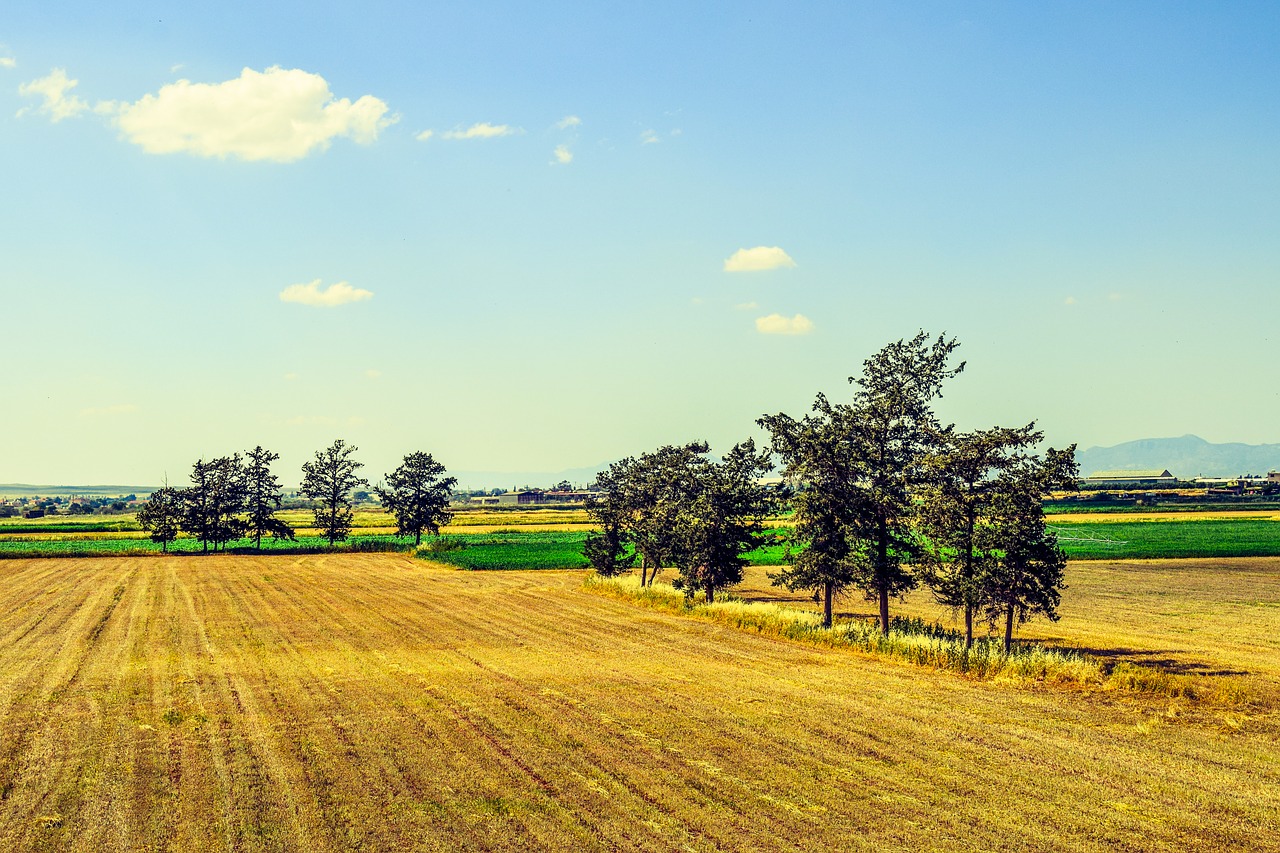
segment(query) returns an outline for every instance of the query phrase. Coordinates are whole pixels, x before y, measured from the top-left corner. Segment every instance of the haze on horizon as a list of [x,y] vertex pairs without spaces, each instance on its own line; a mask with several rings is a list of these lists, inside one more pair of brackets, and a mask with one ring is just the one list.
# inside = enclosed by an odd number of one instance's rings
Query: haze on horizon
[[282,454],[278,470],[288,483],[314,451],[344,437],[375,479],[410,451],[428,450],[453,471],[562,471],[701,437],[720,450],[751,434],[761,413],[806,411],[818,391],[843,400],[864,357],[919,328],[958,337],[967,370],[947,387],[939,414],[965,428],[1038,421],[1051,443],[1110,446],[1132,439],[1193,433],[1213,442],[1280,442],[1280,370],[1268,356],[1280,265],[1280,9],[1272,4],[749,3],[730,6],[483,3],[362,9],[345,4],[43,4],[19,2],[0,21],[0,293],[7,365],[0,373],[7,437],[0,452],[0,482],[145,484],[183,479],[193,460],[263,445]]

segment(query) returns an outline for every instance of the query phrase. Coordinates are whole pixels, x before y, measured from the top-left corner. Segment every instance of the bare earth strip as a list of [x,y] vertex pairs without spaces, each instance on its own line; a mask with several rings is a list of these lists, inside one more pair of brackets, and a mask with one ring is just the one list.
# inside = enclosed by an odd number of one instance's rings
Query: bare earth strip
[[[1232,850],[1280,848],[1280,764],[1274,727],[1248,723],[1233,728],[1171,718],[1131,700],[976,683],[955,676],[761,637],[584,593],[579,572],[462,572],[393,555],[5,561],[0,570],[0,850],[284,850],[777,849]],[[1162,636],[1133,636],[1160,653]]]

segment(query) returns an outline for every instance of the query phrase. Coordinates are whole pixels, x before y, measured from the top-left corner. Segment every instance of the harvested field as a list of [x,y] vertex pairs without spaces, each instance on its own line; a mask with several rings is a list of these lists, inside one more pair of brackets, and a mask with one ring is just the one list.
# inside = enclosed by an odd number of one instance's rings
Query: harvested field
[[631,606],[581,591],[581,573],[463,572],[398,555],[12,560],[0,564],[0,848],[19,850],[887,849],[1134,850],[1231,850],[1280,848],[1280,765],[1274,727],[1248,720],[1234,727],[1183,718],[1163,704],[1112,695],[1013,688],[791,643]]

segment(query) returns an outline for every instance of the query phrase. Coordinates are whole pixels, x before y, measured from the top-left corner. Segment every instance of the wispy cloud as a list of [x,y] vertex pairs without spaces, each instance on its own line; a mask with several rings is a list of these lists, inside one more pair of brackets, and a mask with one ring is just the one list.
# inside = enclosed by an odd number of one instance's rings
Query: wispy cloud
[[131,413],[137,411],[137,406],[130,403],[121,403],[98,407],[94,407],[84,408],[79,411],[79,416],[85,418],[94,418],[107,417]]
[[353,287],[346,281],[337,282],[322,290],[320,286],[322,280],[316,279],[309,283],[289,285],[279,295],[280,301],[319,307],[332,307],[349,303],[371,299],[374,295],[371,291]]
[[[49,75],[20,85],[19,94],[24,97],[37,96],[42,98],[43,102],[33,110],[38,113],[49,116],[52,122],[57,122],[77,115],[89,109],[90,104],[69,92],[80,83],[75,79],[69,79],[64,68],[54,68]],[[24,107],[17,112],[17,117],[32,111],[32,107]]]
[[1078,302],[1074,296],[1069,296],[1064,299],[1064,304],[1069,306],[1074,305]]
[[748,302],[740,303],[734,306],[736,310],[757,310],[759,307],[758,303],[754,301],[750,301]]
[[518,134],[521,130],[508,125],[495,125],[488,123],[482,122],[474,124],[468,128],[443,132],[440,138],[453,140],[468,139],[484,139],[501,137]]
[[577,115],[568,115],[558,122],[556,123],[556,127],[563,130],[580,126],[582,121]]
[[432,138],[435,132],[431,129],[427,129],[417,134],[415,137],[418,141],[426,141]]
[[777,313],[757,318],[755,322],[756,328],[761,334],[776,335],[806,335],[813,331],[814,325],[808,318],[801,314],[797,314],[790,318]]
[[295,372],[288,372],[283,375],[283,378],[287,381],[295,381],[299,378],[299,374]]
[[646,145],[659,143],[661,140],[657,133],[652,129],[647,129],[641,133],[641,144]]
[[740,249],[724,261],[723,269],[727,272],[740,272],[763,271],[786,267],[795,267],[796,263],[785,251],[778,247],[760,246],[748,249]]
[[361,144],[371,144],[382,130],[398,119],[388,115],[388,104],[369,94],[354,101],[334,98],[324,77],[298,69],[284,69],[274,66],[260,72],[245,67],[238,78],[215,84],[193,83],[185,79],[167,85],[133,103],[108,104],[125,138],[152,154],[185,152],[204,157],[233,157],[249,161],[291,162],[327,148],[336,137],[348,137]]
[[566,165],[572,162],[574,158],[572,151],[565,145],[561,144],[556,147],[553,153],[555,158],[555,162],[560,165]]
[[17,63],[15,58],[10,56],[0,56],[0,68],[4,68],[11,69],[16,67]]
[[379,379],[382,375],[382,371],[375,369],[368,369],[364,371],[365,377],[374,380]]

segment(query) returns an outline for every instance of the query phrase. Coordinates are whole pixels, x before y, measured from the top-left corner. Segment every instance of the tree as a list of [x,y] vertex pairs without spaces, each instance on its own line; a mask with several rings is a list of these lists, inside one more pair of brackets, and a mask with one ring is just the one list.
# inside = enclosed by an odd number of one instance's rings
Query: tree
[[1004,622],[1004,653],[1010,652],[1015,619],[1020,625],[1039,613],[1052,621],[1058,620],[1057,609],[1064,587],[1065,553],[1058,547],[1056,535],[1046,527],[1042,497],[1054,489],[1075,489],[1078,470],[1074,457],[1075,444],[1063,450],[1048,449],[1044,457],[1032,456],[1021,460],[1001,477],[1002,486],[992,525],[999,556],[985,576],[983,586],[983,607],[993,629],[999,620]]
[[167,545],[176,539],[182,524],[184,502],[180,491],[167,486],[152,493],[148,501],[137,515],[137,522],[143,530],[149,532],[152,541],[162,544],[162,552],[167,553]]
[[347,445],[339,438],[327,449],[316,452],[314,460],[303,465],[303,478],[299,491],[303,496],[320,502],[313,510],[316,526],[322,530],[331,547],[339,540],[345,539],[350,532],[352,517],[351,492],[360,485],[368,485],[368,481],[355,473],[364,465],[350,458],[358,448]]
[[[605,536],[613,535],[619,543],[625,541],[632,544],[641,561],[641,586],[651,585],[663,567],[671,565],[678,542],[676,527],[679,513],[689,500],[690,472],[695,463],[710,447],[703,441],[681,446],[665,446],[637,458],[629,457],[613,464],[597,475],[596,490],[599,494],[588,499],[587,510],[602,526]],[[593,548],[604,547],[603,540],[594,540]],[[615,558],[622,559],[621,550],[611,552]],[[608,533],[610,526],[617,528],[613,534]]]
[[784,475],[789,481],[804,484],[792,498],[793,520],[791,540],[802,547],[787,550],[788,564],[782,571],[770,575],[772,583],[794,591],[802,589],[813,590],[823,601],[823,628],[832,627],[834,598],[855,584],[859,576],[859,549],[849,534],[862,470],[855,446],[832,411],[818,416],[808,414],[798,421],[784,414],[762,417],[757,423],[771,432],[773,450],[782,458]]
[[245,530],[248,536],[253,539],[257,550],[261,551],[261,540],[265,534],[277,539],[295,540],[295,530],[273,514],[282,506],[283,491],[277,478],[270,470],[271,463],[279,459],[279,455],[265,449],[260,445],[246,453],[243,471],[245,494],[244,508],[246,513]]
[[817,472],[804,490],[818,492],[802,500],[811,504],[803,534],[823,550],[801,565],[795,584],[815,583],[833,591],[848,583],[862,589],[869,599],[878,601],[880,628],[887,635],[889,628],[889,600],[913,589],[918,581],[909,566],[924,553],[916,528],[915,494],[927,480],[925,457],[943,431],[931,408],[945,381],[963,371],[964,362],[953,368],[947,364],[958,342],[941,335],[931,342],[923,330],[911,339],[890,343],[864,362],[862,375],[848,380],[859,387],[849,404],[833,404],[819,393],[811,415],[799,423],[783,414],[759,420],[772,431],[785,459],[796,461],[796,469]]
[[397,521],[397,536],[415,536],[415,544],[420,544],[423,530],[438,536],[440,526],[448,524],[452,517],[448,507],[457,478],[441,476],[447,471],[443,465],[435,461],[429,453],[415,452],[404,457],[403,463],[394,471],[385,475],[386,486],[377,486],[374,490],[385,508],[394,515]]
[[929,336],[921,330],[912,339],[893,342],[865,361],[862,375],[848,380],[860,386],[852,403],[853,438],[863,459],[866,483],[859,491],[852,529],[853,537],[867,544],[869,550],[857,583],[872,597],[878,599],[881,630],[887,635],[889,628],[889,599],[912,590],[918,582],[907,566],[922,553],[915,529],[914,491],[927,480],[924,459],[941,430],[930,404],[941,395],[942,383],[963,371],[964,362],[952,369],[946,365],[958,342],[941,335],[929,344]]
[[209,461],[199,460],[193,465],[190,487],[182,491],[184,510],[183,528],[201,541],[203,551],[207,553],[211,543],[216,551],[226,543],[244,535],[245,525],[238,515],[243,509],[245,494],[244,476],[239,453],[229,457],[220,457]]
[[628,536],[618,520],[610,518],[602,521],[602,530],[588,534],[583,544],[583,553],[591,566],[600,576],[613,577],[630,570],[634,565],[637,554],[628,548]]
[[984,579],[998,556],[999,544],[992,534],[992,517],[1008,486],[1008,475],[1024,458],[1027,451],[1043,438],[1033,423],[1021,428],[1001,428],[963,433],[947,431],[939,437],[938,446],[927,459],[928,481],[919,504],[921,525],[932,560],[925,573],[925,579],[939,603],[963,612],[967,648],[973,645],[973,618],[984,603]]
[[772,467],[769,450],[757,452],[753,441],[749,439],[734,446],[721,462],[701,457],[692,460],[688,468],[683,502],[676,514],[673,555],[680,574],[672,586],[685,589],[690,596],[696,590],[703,590],[707,604],[713,602],[716,591],[740,582],[747,562],[744,554],[760,545],[759,536],[763,531],[762,521],[774,504],[769,491],[758,479]]

